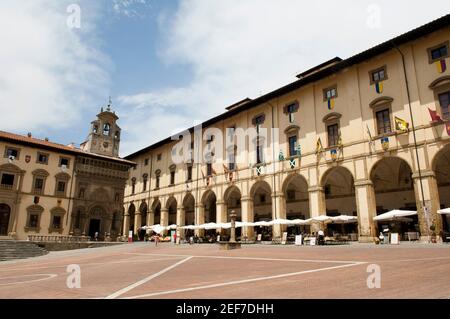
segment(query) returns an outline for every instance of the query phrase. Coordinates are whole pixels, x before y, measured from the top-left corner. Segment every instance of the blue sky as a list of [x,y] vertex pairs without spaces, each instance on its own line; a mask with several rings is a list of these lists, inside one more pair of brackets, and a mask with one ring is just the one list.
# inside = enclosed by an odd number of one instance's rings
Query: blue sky
[[[324,0],[311,2],[290,0],[172,0],[39,0],[27,1],[1,0],[0,5],[0,108],[0,129],[25,134],[30,131],[36,136],[65,144],[72,142],[79,144],[86,138],[90,122],[111,95],[123,132],[122,136],[121,155],[126,155],[203,120],[223,112],[225,107],[247,97],[253,98],[295,80],[296,74],[335,56],[345,58],[450,12],[449,0],[411,1],[376,1]],[[80,28],[69,28],[66,22],[71,13],[66,11],[70,4],[75,4],[81,9]]]

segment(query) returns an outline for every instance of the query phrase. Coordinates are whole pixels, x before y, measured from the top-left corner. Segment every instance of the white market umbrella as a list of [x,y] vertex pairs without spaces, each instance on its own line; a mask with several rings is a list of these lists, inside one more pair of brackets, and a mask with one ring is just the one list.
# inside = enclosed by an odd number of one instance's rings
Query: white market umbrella
[[316,222],[324,222],[331,221],[331,217],[326,215],[321,215],[311,218],[307,219],[306,221],[307,223]]
[[168,226],[165,228],[168,230],[173,230],[177,229],[177,225],[173,224]]
[[272,226],[274,224],[273,221],[257,221],[259,222],[255,222],[254,225],[255,226]]
[[448,214],[450,214],[450,208],[446,208],[444,209],[438,210],[438,213],[443,215]]
[[357,223],[358,219],[358,217],[357,216],[341,215],[340,216],[336,216],[332,217],[331,218],[332,223],[341,224],[353,223]]
[[153,225],[155,226],[151,226],[150,229],[155,232],[159,234],[163,233],[166,229],[166,227],[159,225]]
[[208,223],[201,225],[201,227],[207,230],[220,228],[220,225],[215,223],[211,223],[213,222],[209,223]]
[[374,220],[379,221],[396,221],[394,220],[403,221],[407,221],[403,218],[410,216],[412,216],[417,215],[417,211],[399,210],[392,210],[388,212],[374,217]]

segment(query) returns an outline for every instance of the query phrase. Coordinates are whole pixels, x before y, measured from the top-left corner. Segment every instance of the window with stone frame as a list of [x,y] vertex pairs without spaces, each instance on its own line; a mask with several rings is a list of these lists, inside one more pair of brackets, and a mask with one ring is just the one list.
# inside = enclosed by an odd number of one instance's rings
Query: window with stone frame
[[193,163],[192,165],[192,163],[188,163],[187,166],[187,176],[186,181],[188,182],[192,181]]
[[7,146],[5,146],[5,150],[4,157],[7,158],[13,157],[15,161],[16,160],[19,160],[20,153],[20,149],[15,147]]
[[175,165],[171,165],[169,168],[170,174],[170,186],[176,185],[175,184],[176,167]]
[[288,119],[291,124],[295,122],[295,117],[294,115],[297,111],[298,113],[299,105],[298,101],[296,101],[285,105],[283,109],[284,113],[288,115]]
[[148,178],[148,174],[144,174],[143,177],[143,192],[147,191]]
[[132,188],[131,192],[134,196],[135,193],[136,187],[136,179],[134,176],[131,180],[131,186]]
[[44,153],[38,152],[37,155],[37,163],[42,164],[48,165],[49,158],[49,154],[48,153]]
[[25,228],[25,231],[32,231],[39,232],[40,230],[40,226],[41,216],[44,210],[43,206],[37,205],[32,205],[27,208],[27,220]]
[[387,107],[376,111],[375,114],[376,119],[377,131],[378,135],[387,134],[392,132],[391,116],[389,107]]
[[67,188],[68,182],[70,179],[71,178],[69,174],[65,173],[58,173],[55,177],[56,182],[55,189],[55,196],[62,197],[66,197],[67,192]]
[[429,61],[430,64],[441,60],[449,57],[449,41],[446,41],[446,42],[438,44],[434,46],[427,49]]
[[342,116],[341,114],[334,112],[333,113],[327,114],[323,119],[323,120],[327,134],[327,143],[328,147],[334,147],[339,145],[340,141],[340,119]]
[[386,66],[382,66],[382,67],[372,70],[369,72],[370,82],[371,85],[375,84],[379,82],[384,81],[388,79],[387,72],[387,68]]
[[50,212],[50,218],[49,233],[53,233],[54,232],[58,233],[62,233],[63,229],[63,222],[65,214],[65,210],[64,209],[59,207],[54,207]]
[[32,172],[33,177],[33,181],[32,188],[31,192],[36,195],[40,195],[44,194],[45,188],[46,180],[49,175],[50,174],[46,171],[42,169],[38,169]]
[[160,187],[161,172],[162,171],[158,169],[158,170],[155,171],[155,189],[159,189]]
[[450,119],[450,91],[448,91],[438,95],[440,107],[441,109],[442,118],[445,119]]

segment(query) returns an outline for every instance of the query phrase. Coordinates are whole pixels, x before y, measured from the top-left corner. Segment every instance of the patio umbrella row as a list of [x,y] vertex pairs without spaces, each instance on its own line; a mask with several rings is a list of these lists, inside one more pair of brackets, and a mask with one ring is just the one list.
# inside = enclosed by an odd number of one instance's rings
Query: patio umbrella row
[[[270,221],[246,222],[242,222],[238,221],[234,224],[236,228],[245,227],[263,226],[284,225],[298,225],[296,226],[305,225],[309,225],[315,222],[347,223],[353,223],[357,222],[357,217],[355,216],[342,215],[333,217],[324,215],[320,215],[306,220],[300,219],[288,220],[290,219],[277,219]],[[147,230],[151,230],[157,233],[161,233],[167,230],[171,230],[179,228],[182,229],[194,230],[197,229],[204,229],[206,230],[222,228],[223,229],[227,229],[231,228],[231,223],[207,223],[199,225],[190,225],[177,227],[177,225],[163,226],[158,224],[150,226],[143,226],[142,229]]]

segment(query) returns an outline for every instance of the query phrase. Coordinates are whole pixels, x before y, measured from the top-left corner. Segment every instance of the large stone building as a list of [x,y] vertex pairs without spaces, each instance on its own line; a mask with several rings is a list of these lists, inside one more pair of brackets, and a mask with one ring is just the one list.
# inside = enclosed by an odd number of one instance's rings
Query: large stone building
[[73,145],[63,145],[52,142],[47,139],[42,140],[32,137],[31,133],[25,136],[0,131],[0,149],[3,154],[0,159],[0,238],[27,239],[28,235],[64,235],[93,236],[98,231],[100,239],[114,240],[121,234],[122,224],[123,194],[130,167],[133,163],[118,157],[120,138],[120,129],[116,123],[118,118],[109,107],[101,111],[91,125],[88,139],[78,149]]
[[[379,225],[372,219],[378,214],[394,209],[418,209],[417,230],[425,239],[432,234],[430,228],[433,224],[438,235],[448,221],[436,212],[440,208],[450,206],[450,101],[450,72],[446,65],[449,61],[450,19],[448,15],[345,60],[333,59],[298,75],[296,81],[255,99],[246,99],[227,108],[226,112],[203,123],[202,129],[206,136],[208,129],[217,128],[227,137],[226,128],[279,128],[279,134],[267,137],[271,142],[261,153],[261,139],[257,137],[246,141],[246,148],[241,154],[245,159],[240,163],[220,163],[211,150],[209,163],[191,161],[175,165],[171,156],[173,147],[178,142],[168,138],[125,157],[138,164],[130,174],[125,192],[124,231],[136,230],[143,225],[163,224],[191,225],[209,222],[227,222],[230,210],[236,210],[239,220],[252,222],[281,218],[307,218],[322,215],[344,214],[358,216],[358,222],[353,231],[361,241],[369,241],[378,235]],[[257,230],[246,226],[242,231],[242,236],[253,239]],[[224,142],[221,148],[227,160],[236,148],[226,149]],[[201,142],[204,149],[210,147],[211,140],[207,135]],[[282,226],[273,226],[273,236],[280,236]],[[199,144],[197,140],[193,145],[193,152]],[[194,127],[189,131],[194,136]]]

